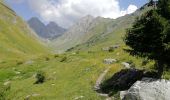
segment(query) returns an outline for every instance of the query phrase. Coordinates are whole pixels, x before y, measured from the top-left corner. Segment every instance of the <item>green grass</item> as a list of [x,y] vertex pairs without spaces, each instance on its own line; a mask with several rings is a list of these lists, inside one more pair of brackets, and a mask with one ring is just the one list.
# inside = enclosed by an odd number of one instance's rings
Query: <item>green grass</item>
[[[121,46],[121,48],[117,49],[113,52],[108,52],[102,51],[99,49],[97,49],[90,53],[87,51],[81,51],[77,54],[70,52],[63,54],[58,55],[58,57],[55,57],[55,55],[40,56],[40,57],[32,60],[35,62],[29,65],[24,63],[22,64],[0,69],[0,70],[4,73],[0,74],[0,77],[5,77],[0,79],[0,82],[4,83],[7,79],[11,81],[11,87],[6,97],[8,99],[18,100],[22,100],[27,96],[33,94],[39,94],[39,95],[35,97],[31,97],[31,100],[72,100],[76,98],[76,97],[83,96],[82,100],[104,100],[104,98],[99,96],[93,89],[94,86],[97,79],[102,72],[109,66],[111,66],[111,69],[104,79],[109,79],[112,75],[122,69],[123,67],[121,64],[121,62],[132,60],[135,64],[140,66],[142,61],[143,60],[139,58],[137,59],[134,57],[130,56],[125,52],[123,51]],[[36,80],[35,75],[39,70],[44,71],[46,80],[43,84],[33,84]],[[118,62],[114,64],[108,65],[104,64],[102,60],[106,58],[114,58],[118,60]],[[64,57],[68,58],[66,60],[61,62],[61,61]],[[16,71],[22,72],[19,74],[15,74]],[[118,52],[123,56],[118,56],[117,54]],[[50,58],[47,62],[46,57]],[[150,67],[150,64],[146,65]]]

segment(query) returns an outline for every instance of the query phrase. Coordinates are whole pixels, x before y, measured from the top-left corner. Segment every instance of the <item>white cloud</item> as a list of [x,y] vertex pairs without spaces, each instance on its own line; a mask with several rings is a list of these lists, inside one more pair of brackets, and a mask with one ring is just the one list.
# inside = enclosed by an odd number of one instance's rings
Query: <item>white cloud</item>
[[130,14],[134,12],[138,9],[135,5],[129,5],[127,9],[126,10],[122,10],[121,12],[121,16],[123,16],[127,14]]
[[28,2],[30,6],[34,11],[38,13],[43,20],[47,22],[51,21],[55,21],[56,22],[60,25],[64,27],[68,27],[72,25],[74,23],[80,18],[85,16],[89,14],[96,17],[97,16],[101,16],[107,18],[116,18],[122,16],[126,14],[129,14],[135,11],[138,8],[134,5],[129,5],[129,7],[125,10],[121,10],[119,6],[119,1],[117,0],[35,0],[28,0]]

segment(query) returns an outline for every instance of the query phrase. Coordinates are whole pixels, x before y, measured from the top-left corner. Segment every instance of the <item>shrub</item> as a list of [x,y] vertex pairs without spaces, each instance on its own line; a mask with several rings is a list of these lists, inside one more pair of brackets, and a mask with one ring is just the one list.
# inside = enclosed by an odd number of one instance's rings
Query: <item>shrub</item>
[[17,61],[17,65],[22,65],[23,63],[23,61]]
[[149,61],[146,59],[145,58],[142,62],[142,66],[145,66]]
[[48,61],[51,59],[49,57],[45,57],[45,60]]
[[54,57],[55,58],[59,57],[59,55],[57,54],[55,54]]
[[39,70],[36,74],[36,78],[35,76],[36,80],[35,84],[40,84],[44,82],[45,80],[45,76],[44,72],[40,71]]
[[63,62],[67,60],[67,57],[63,57],[60,61],[61,62]]

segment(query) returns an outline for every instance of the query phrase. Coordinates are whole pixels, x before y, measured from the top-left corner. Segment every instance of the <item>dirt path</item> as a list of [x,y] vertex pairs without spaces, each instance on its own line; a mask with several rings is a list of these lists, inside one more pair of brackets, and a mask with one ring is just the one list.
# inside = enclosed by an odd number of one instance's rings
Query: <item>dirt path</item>
[[100,86],[106,74],[107,74],[111,67],[109,67],[103,72],[102,72],[98,78],[94,87],[95,90],[100,90]]
[[[108,66],[110,67],[107,67],[105,71],[102,72],[98,78],[94,87],[94,89],[97,90],[95,91],[100,90],[100,86],[104,79],[104,78],[110,69],[112,67]],[[98,95],[105,97],[106,97],[106,100],[112,100],[112,98],[107,95],[109,94],[98,93]]]

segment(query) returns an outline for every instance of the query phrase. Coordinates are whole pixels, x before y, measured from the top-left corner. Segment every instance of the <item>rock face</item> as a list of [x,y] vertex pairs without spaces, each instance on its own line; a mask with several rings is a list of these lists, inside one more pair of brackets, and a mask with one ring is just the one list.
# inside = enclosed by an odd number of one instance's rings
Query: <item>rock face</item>
[[164,80],[165,79],[158,80],[150,78],[144,78],[140,81],[137,81],[128,91],[124,92],[124,97],[122,96],[123,99],[121,100],[170,100],[170,81]]
[[28,21],[29,26],[37,33],[38,37],[39,36],[46,39],[51,39],[52,37],[52,39],[57,37],[63,34],[63,33],[67,30],[59,26],[54,22],[50,22],[49,24],[45,25],[43,25],[45,24],[41,22],[38,18],[34,17],[32,18]]
[[66,32],[66,29],[63,28],[59,26],[54,22],[49,22],[51,23],[47,24],[46,29],[49,35],[49,38],[55,39],[57,37],[61,35],[65,32]]

